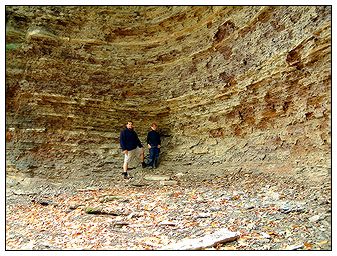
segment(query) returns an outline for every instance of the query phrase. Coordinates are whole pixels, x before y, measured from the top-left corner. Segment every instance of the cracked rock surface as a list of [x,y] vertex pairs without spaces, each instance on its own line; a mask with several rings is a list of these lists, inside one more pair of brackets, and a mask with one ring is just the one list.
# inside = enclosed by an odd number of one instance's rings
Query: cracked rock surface
[[143,144],[152,121],[158,121],[163,143],[162,157],[168,161],[185,163],[220,163],[232,168],[262,169],[271,172],[311,172],[313,168],[319,175],[328,175],[331,161],[331,7],[326,6],[69,6],[6,6],[6,154],[7,165],[33,176],[56,178],[75,177],[89,175],[119,166],[122,159],[119,148],[119,133],[129,119],[133,120]]

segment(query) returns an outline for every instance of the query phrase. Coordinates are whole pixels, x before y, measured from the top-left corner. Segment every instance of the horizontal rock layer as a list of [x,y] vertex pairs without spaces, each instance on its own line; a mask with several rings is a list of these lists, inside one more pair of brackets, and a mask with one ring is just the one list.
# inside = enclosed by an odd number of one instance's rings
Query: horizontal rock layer
[[132,119],[143,143],[151,121],[158,121],[163,138],[162,161],[205,164],[219,163],[224,168],[245,168],[279,172],[305,171],[311,168],[326,175],[330,167],[331,156],[331,6],[245,6],[234,7],[212,6],[40,6],[6,6],[6,159],[8,164],[22,171],[37,175],[60,176],[89,175],[93,172],[102,172],[121,165],[122,159],[119,148],[119,133],[127,121]]

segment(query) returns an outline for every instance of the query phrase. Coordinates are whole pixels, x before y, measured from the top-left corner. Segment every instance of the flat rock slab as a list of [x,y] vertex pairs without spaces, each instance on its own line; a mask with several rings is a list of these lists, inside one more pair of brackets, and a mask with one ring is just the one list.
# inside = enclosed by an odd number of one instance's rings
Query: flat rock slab
[[168,181],[164,180],[162,181],[160,181],[159,184],[163,186],[169,186],[178,184],[178,182],[174,180],[166,180]]
[[166,181],[170,180],[170,177],[169,176],[155,175],[147,175],[143,178],[146,180],[155,181]]
[[177,222],[167,221],[163,221],[158,224],[161,226],[176,226],[178,223]]
[[183,240],[182,241],[175,244],[173,244],[160,248],[160,250],[197,250],[209,247],[212,247],[218,244],[233,241],[239,238],[240,234],[239,232],[234,232],[227,230],[229,229],[224,228],[217,231],[216,232],[199,238]]

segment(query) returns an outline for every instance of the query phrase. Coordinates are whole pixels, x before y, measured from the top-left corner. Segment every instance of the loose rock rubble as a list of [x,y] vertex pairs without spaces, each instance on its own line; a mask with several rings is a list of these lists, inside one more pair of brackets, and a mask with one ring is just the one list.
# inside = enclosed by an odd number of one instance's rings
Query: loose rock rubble
[[[311,183],[303,177],[269,175],[268,173],[243,171],[215,174],[197,171],[192,167],[181,166],[186,172],[174,171],[165,166],[156,170],[136,169],[129,173],[134,179],[124,180],[118,171],[114,171],[116,175],[105,178],[51,181],[31,179],[29,183],[23,178],[8,177],[6,191],[6,250],[59,250],[63,249],[82,250],[142,250],[146,249],[157,250],[191,239],[199,240],[224,229],[239,234],[234,240],[214,244],[202,249],[233,250],[331,250],[331,184],[328,178],[318,183]],[[162,181],[174,183],[162,185]],[[152,174],[156,179],[148,179]]]

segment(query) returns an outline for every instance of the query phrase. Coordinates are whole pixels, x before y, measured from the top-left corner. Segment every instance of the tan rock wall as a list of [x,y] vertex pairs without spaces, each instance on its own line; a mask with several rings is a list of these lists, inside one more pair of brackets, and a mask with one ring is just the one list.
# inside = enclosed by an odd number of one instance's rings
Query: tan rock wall
[[154,120],[159,122],[163,138],[163,160],[205,164],[220,163],[226,168],[239,168],[260,169],[268,171],[304,171],[311,168],[326,173],[330,166],[331,150],[331,6],[274,6],[206,7],[202,6],[140,7],[23,7],[18,6],[6,8],[6,129],[7,163],[23,171],[29,171],[34,174],[49,174],[67,176],[71,169],[88,176],[93,171],[103,172],[121,164],[121,157],[118,143],[119,131],[127,120],[132,119],[140,136],[144,141],[149,124]]

